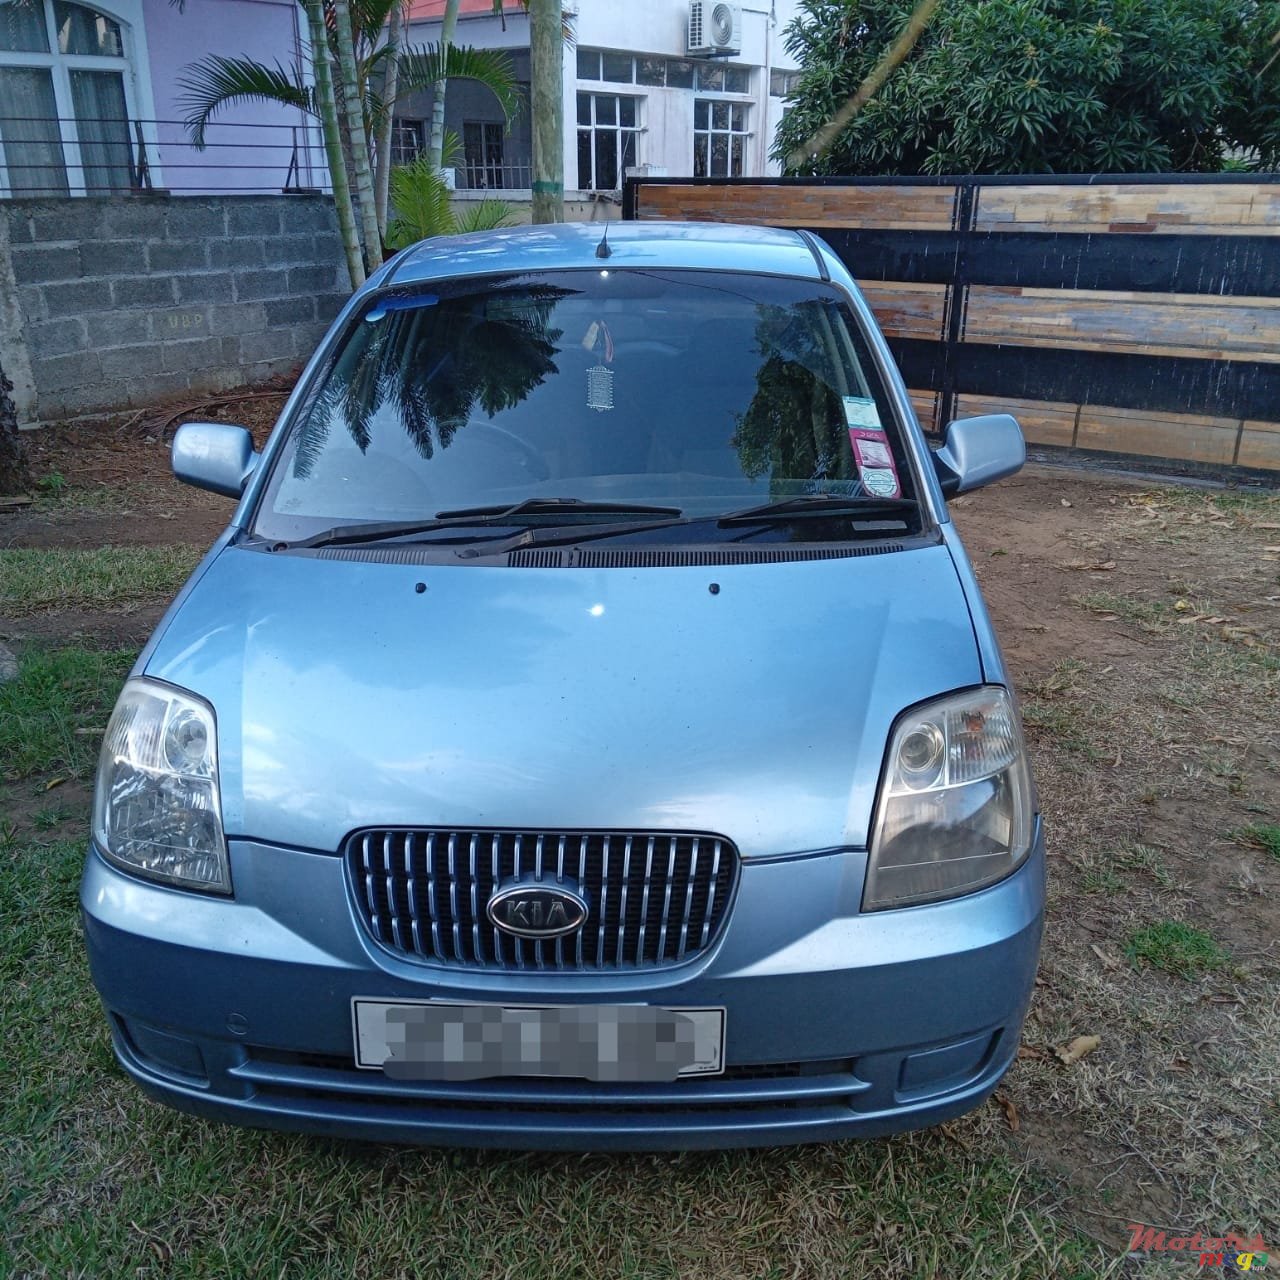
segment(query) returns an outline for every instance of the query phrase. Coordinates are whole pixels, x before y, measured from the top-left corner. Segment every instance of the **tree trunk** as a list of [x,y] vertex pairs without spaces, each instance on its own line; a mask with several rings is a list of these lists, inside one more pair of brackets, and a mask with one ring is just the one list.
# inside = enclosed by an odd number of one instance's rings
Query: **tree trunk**
[[531,69],[532,158],[532,223],[562,222],[564,218],[563,151],[563,38],[561,0],[529,0]]
[[366,276],[346,165],[343,157],[341,135],[330,63],[330,53],[323,11],[323,0],[303,0],[308,22],[317,100],[321,116],[326,153],[338,220],[352,287],[357,289],[364,283]]
[[391,11],[388,32],[388,50],[384,62],[384,76],[382,90],[383,118],[378,130],[375,146],[376,161],[375,178],[375,194],[377,219],[381,237],[385,242],[386,232],[394,116],[394,102],[397,90],[399,50],[403,10],[398,0]]
[[[434,83],[431,125],[428,149],[428,163],[437,171],[441,168],[443,159],[444,117],[447,80],[442,79]],[[455,35],[458,15],[459,0],[447,0],[441,28],[440,45],[442,57],[446,57]]]
[[24,444],[19,434],[15,405],[9,394],[13,386],[0,367],[0,495],[14,496],[30,488],[31,478]]
[[371,271],[382,263],[382,244],[379,230],[370,161],[370,152],[364,116],[364,105],[356,65],[354,40],[348,0],[334,0],[337,53],[343,91],[343,101],[351,136],[356,194],[364,237],[367,267]]

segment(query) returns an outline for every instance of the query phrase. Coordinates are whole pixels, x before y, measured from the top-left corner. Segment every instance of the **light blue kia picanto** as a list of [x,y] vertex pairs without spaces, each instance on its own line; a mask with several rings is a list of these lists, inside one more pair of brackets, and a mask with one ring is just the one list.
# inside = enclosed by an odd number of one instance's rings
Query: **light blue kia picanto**
[[1014,1058],[1037,964],[1045,890],[1040,824],[1010,680],[945,498],[1015,472],[1026,453],[1016,422],[1000,415],[955,423],[931,452],[882,337],[847,270],[823,243],[803,232],[731,226],[622,223],[530,228],[423,242],[392,259],[352,298],[305,371],[260,456],[241,427],[191,423],[174,440],[178,476],[240,500],[232,520],[166,614],[120,696],[102,748],[82,903],[88,954],[120,1063],[152,1096],[181,1109],[238,1123],[373,1140],[519,1148],[627,1149],[738,1146],[883,1134],[944,1121],[984,1101]]

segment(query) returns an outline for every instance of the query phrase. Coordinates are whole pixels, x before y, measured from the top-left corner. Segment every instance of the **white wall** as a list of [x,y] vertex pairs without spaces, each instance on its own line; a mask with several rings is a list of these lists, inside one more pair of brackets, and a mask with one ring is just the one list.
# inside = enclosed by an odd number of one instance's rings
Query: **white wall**
[[[572,200],[576,194],[577,154],[576,102],[578,90],[624,94],[643,98],[637,161],[664,167],[670,176],[687,176],[693,173],[693,90],[634,85],[626,87],[605,81],[578,81],[577,48],[681,58],[685,57],[689,0],[567,0],[566,8],[575,14],[575,45],[566,45],[564,65],[564,151],[566,195]],[[783,46],[783,32],[796,11],[796,0],[749,0],[742,4],[742,53],[726,60],[731,65],[752,67],[751,96],[751,121],[752,136],[746,152],[744,174],[776,173],[779,167],[767,158],[784,107],[781,99],[769,96],[769,70],[776,68],[792,69],[793,65]],[[507,14],[505,30],[495,17],[460,18],[456,42],[492,49],[528,47],[528,19],[522,14]],[[438,23],[413,23],[409,35],[415,42],[438,38]]]
[[[767,158],[783,109],[782,99],[769,97],[769,71],[774,68],[793,69],[794,63],[783,47],[783,32],[796,12],[796,0],[750,0],[740,5],[742,17],[741,54],[724,60],[735,66],[752,66],[752,137],[743,169],[746,176],[778,173],[779,166]],[[580,48],[679,57],[685,56],[689,0],[646,0],[642,3],[620,3],[616,0],[577,0],[576,43]],[[638,162],[664,166],[669,176],[690,176],[693,166],[693,91],[634,85],[623,91],[645,98],[641,119],[645,130],[639,142]],[[565,66],[565,133],[566,187],[572,187],[576,165],[576,90],[610,92],[607,82],[577,81],[575,52],[568,49]]]

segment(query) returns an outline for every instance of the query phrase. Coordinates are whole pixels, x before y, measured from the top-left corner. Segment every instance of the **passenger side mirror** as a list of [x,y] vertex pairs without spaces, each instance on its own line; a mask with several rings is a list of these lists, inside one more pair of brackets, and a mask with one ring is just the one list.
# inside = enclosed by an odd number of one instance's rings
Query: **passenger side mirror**
[[254,451],[251,434],[247,428],[237,425],[204,422],[183,424],[176,433],[172,447],[172,467],[177,478],[194,486],[235,498],[240,497],[261,456]]
[[933,451],[933,460],[944,496],[949,498],[981,487],[1016,473],[1025,464],[1026,448],[1020,425],[1011,415],[994,414],[953,421],[948,425],[943,446]]

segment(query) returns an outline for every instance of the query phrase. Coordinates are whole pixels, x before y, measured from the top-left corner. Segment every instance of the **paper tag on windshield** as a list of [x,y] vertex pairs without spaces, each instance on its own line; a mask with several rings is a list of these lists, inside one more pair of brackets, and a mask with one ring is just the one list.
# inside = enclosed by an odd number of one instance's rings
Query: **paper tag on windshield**
[[865,490],[873,496],[887,498],[901,497],[901,488],[895,463],[887,437],[882,430],[851,427],[849,431],[850,439],[859,476]]
[[846,423],[849,428],[867,428],[879,431],[882,425],[874,399],[854,396],[842,396]]

